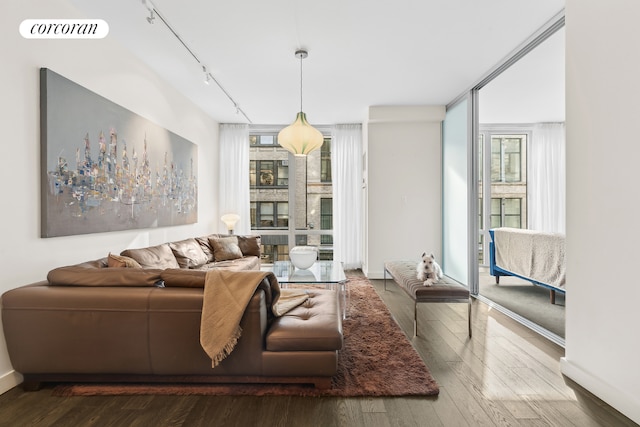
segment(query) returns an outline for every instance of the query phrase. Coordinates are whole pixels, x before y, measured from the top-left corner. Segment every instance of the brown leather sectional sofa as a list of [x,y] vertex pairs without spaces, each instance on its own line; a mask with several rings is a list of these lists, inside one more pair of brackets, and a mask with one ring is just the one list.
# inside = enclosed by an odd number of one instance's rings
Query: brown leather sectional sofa
[[[242,250],[241,258],[216,260],[216,247],[209,244],[203,251],[208,261],[197,266],[203,256],[192,243],[207,244],[211,239],[207,236],[147,248],[123,251],[120,255],[52,270],[47,280],[7,291],[1,298],[3,327],[10,358],[15,370],[23,375],[25,388],[35,388],[42,382],[84,381],[255,382],[311,383],[320,388],[329,387],[337,369],[337,355],[343,340],[339,301],[334,290],[309,290],[309,300],[277,319],[271,314],[264,289],[258,287],[241,319],[242,334],[233,352],[215,368],[200,344],[199,337],[203,297],[202,278],[210,268],[259,269],[259,236],[238,236],[238,245]],[[130,263],[129,257],[141,266],[114,266],[117,262]]]

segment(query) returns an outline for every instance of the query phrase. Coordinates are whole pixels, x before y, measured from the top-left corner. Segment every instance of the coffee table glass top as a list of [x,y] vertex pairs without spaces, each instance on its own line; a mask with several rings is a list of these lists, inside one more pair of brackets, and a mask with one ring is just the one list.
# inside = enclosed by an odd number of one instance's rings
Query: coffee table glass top
[[268,267],[275,275],[279,283],[341,283],[347,280],[341,263],[337,261],[317,261],[310,267],[304,270],[295,268],[293,264],[289,261],[276,261],[273,265]]

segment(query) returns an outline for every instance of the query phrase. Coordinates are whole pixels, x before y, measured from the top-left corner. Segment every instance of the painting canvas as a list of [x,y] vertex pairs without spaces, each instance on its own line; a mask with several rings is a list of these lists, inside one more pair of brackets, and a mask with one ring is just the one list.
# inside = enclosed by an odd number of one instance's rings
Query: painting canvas
[[46,68],[41,68],[41,109],[42,237],[51,237],[113,231],[181,225],[197,222],[197,145],[167,130]]

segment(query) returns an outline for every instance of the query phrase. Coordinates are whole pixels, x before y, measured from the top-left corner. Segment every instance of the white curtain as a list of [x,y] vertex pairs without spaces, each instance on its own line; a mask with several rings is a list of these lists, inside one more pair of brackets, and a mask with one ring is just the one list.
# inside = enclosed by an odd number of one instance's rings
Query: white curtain
[[331,163],[332,169],[333,204],[333,228],[334,260],[342,262],[345,269],[352,269],[361,268],[362,264],[363,213],[362,202],[362,128],[360,124],[335,125],[332,134]]
[[564,123],[543,123],[534,125],[532,137],[528,150],[528,209],[529,229],[551,232],[566,233],[566,189],[565,128]]
[[[247,124],[220,124],[219,147],[219,216],[229,213],[237,213],[241,218],[235,226],[234,234],[250,234],[250,204],[249,181],[249,128]],[[225,225],[218,217],[218,226],[221,233],[228,231]]]

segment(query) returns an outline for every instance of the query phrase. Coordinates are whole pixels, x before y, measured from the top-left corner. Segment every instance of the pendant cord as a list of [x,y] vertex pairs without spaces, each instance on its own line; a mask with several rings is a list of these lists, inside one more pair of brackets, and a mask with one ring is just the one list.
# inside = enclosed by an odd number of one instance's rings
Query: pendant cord
[[302,92],[303,88],[302,71],[302,62],[303,58],[301,54],[300,59],[300,112],[302,112],[303,111],[302,106]]

